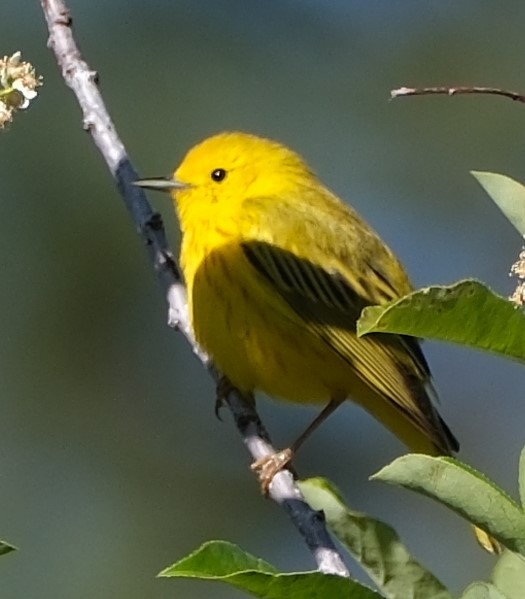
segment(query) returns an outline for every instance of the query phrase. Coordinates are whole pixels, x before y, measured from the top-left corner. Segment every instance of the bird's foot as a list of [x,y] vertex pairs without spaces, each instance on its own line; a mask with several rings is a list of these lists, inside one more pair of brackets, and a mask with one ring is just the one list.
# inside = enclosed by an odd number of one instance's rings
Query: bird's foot
[[241,391],[236,387],[231,382],[226,376],[221,375],[216,386],[216,396],[214,408],[215,417],[222,421],[220,414],[220,411],[224,406],[229,395],[234,391],[236,391],[238,397],[242,399],[248,405],[255,409],[255,398],[252,391]]
[[217,384],[216,389],[216,397],[214,407],[214,412],[216,417],[222,422],[222,418],[219,411],[223,408],[227,397],[234,387],[231,383],[225,376],[221,376]]
[[251,466],[252,471],[256,472],[261,486],[262,493],[266,496],[268,495],[270,483],[272,482],[274,476],[289,465],[293,457],[294,453],[291,448],[288,448],[267,456],[255,461]]

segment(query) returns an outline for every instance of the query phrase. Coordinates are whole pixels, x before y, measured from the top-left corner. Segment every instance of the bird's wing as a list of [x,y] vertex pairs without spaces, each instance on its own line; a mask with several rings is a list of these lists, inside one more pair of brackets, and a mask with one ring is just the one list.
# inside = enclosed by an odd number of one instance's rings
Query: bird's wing
[[[371,229],[357,216],[336,205],[334,210],[310,208],[303,218],[289,219],[281,210],[294,209],[280,206],[272,218],[272,240],[251,239],[245,239],[241,246],[251,266],[271,284],[311,332],[319,337],[352,367],[358,376],[381,396],[395,404],[411,421],[440,447],[447,448],[455,445],[448,437],[427,393],[430,382],[430,372],[417,339],[398,335],[372,334],[358,339],[356,335],[356,323],[363,308],[373,304],[382,304],[412,290],[410,284],[396,258]],[[295,229],[291,232],[283,225],[293,221]],[[262,226],[259,231],[267,231],[268,227]]]

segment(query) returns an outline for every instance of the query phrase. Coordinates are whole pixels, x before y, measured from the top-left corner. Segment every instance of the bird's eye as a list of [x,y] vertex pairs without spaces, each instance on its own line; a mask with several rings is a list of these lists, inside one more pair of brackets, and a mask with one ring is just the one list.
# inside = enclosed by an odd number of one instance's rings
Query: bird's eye
[[212,180],[216,182],[220,182],[224,180],[226,178],[227,172],[224,168],[219,168],[212,171],[211,176]]

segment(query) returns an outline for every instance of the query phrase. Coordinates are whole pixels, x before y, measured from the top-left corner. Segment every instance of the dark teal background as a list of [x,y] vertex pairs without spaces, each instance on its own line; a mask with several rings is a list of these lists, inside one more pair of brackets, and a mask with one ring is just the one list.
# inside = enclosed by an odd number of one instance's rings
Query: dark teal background
[[[156,573],[210,538],[228,539],[286,570],[313,568],[311,556],[282,512],[260,496],[247,456],[226,412],[222,424],[213,416],[213,387],[184,342],[166,327],[166,305],[138,238],[102,160],[82,125],[77,103],[61,79],[52,54],[46,48],[47,31],[38,1],[3,0],[0,6],[0,55],[22,50],[46,78],[38,99],[0,139],[0,535],[21,550],[0,560],[1,599],[57,599],[238,597],[240,593],[204,582],[155,580]],[[144,176],[169,173],[193,142],[223,129],[240,129],[278,138],[303,154],[328,185],[355,205],[401,256],[417,286],[477,276],[505,295],[514,289],[507,272],[520,251],[521,240],[469,174],[469,169],[498,171],[525,181],[525,106],[493,97],[430,97],[388,101],[390,89],[404,85],[471,84],[500,86],[525,91],[525,3],[518,1],[361,1],[237,0],[117,1],[71,1],[77,39],[90,65],[99,71],[102,93],[131,157]],[[425,499],[366,479],[404,450],[398,441],[351,404],[335,415],[308,443],[296,463],[301,475],[327,475],[337,484],[353,506],[393,523],[414,553],[457,592],[475,578],[488,577],[492,562],[474,543],[467,524]],[[525,439],[524,369],[519,365],[452,346],[426,343],[426,350],[442,399],[442,413],[462,443],[462,458],[480,468],[515,495],[517,460]],[[314,415],[309,409],[261,400],[260,409],[278,445],[287,444]],[[152,199],[165,216],[173,245],[178,246],[178,226],[167,201],[155,195]]]

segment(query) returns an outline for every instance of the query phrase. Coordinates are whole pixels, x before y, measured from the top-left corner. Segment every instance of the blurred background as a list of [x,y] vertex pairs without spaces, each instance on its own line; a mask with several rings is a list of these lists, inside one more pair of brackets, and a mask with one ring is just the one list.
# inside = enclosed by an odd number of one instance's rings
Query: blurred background
[[[213,415],[214,388],[181,337],[166,328],[166,306],[143,249],[102,160],[82,126],[78,104],[61,79],[52,54],[46,49],[47,31],[38,1],[3,0],[0,6],[1,55],[21,50],[46,79],[38,98],[0,139],[0,379],[0,536],[20,547],[20,551],[0,560],[1,599],[96,598],[241,597],[241,593],[203,582],[157,580],[154,575],[210,538],[226,539],[286,570],[314,568],[310,554],[281,510],[260,496],[247,455],[227,413],[222,424]],[[498,4],[487,0],[466,1],[248,0],[71,0],[77,39],[90,65],[99,71],[103,95],[131,156],[142,175],[168,174],[194,142],[223,129],[241,129],[280,139],[303,154],[330,187],[354,204],[403,259],[417,286],[476,276],[506,296],[514,289],[507,274],[521,247],[521,239],[472,178],[469,169],[498,171],[525,181],[525,106],[495,97],[425,97],[388,101],[390,89],[406,85],[490,85],[525,91],[523,72],[525,4],[518,0]],[[414,553],[457,593],[472,579],[488,577],[493,561],[477,547],[466,523],[427,500],[366,479],[405,448],[358,408],[349,405],[332,417],[306,445],[295,465],[303,476],[325,474],[338,485],[352,506],[393,523]],[[426,343],[426,350],[442,399],[442,413],[462,444],[461,456],[516,495],[518,455],[525,441],[524,370],[520,365],[453,346]],[[259,407],[278,447],[289,443],[313,416],[312,410],[262,400]],[[165,217],[174,248],[179,241],[177,224],[168,201],[157,195],[151,198]]]

